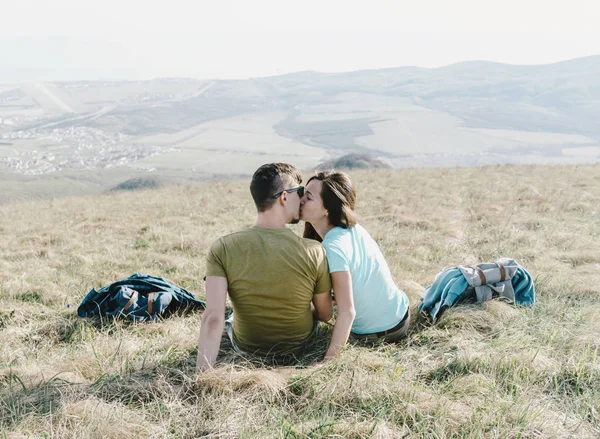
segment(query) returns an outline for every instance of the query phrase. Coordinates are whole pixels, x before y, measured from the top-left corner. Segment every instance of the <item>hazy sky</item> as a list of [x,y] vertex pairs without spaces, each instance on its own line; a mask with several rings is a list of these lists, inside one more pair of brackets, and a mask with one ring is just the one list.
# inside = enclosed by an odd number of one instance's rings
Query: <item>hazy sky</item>
[[157,4],[139,0],[106,0],[90,2],[79,0],[3,0],[0,10],[0,81],[28,81],[58,79],[140,79],[171,76],[185,76],[201,78],[242,78],[273,75],[304,70],[315,70],[327,72],[412,65],[434,67],[461,61],[478,59],[520,64],[547,63],[600,53],[600,3],[596,0],[502,0],[421,0],[401,1],[307,0],[294,2],[282,0],[229,0],[163,1]]

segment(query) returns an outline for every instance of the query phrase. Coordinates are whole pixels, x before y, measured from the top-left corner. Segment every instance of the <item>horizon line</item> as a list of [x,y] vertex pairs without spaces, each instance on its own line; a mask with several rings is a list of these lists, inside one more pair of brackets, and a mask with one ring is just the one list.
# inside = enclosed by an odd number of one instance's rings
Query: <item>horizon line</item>
[[[16,85],[38,83],[66,83],[87,82],[91,83],[102,82],[145,82],[167,80],[219,81],[223,82],[232,81],[243,81],[274,78],[307,73],[321,75],[336,75],[353,73],[403,69],[434,70],[442,69],[462,64],[477,63],[481,63],[514,67],[538,67],[558,65],[580,60],[596,58],[600,58],[600,53],[546,63],[522,64],[487,60],[483,59],[475,59],[455,62],[434,67],[426,67],[414,65],[406,65],[390,67],[370,68],[362,68],[353,70],[337,71],[328,72],[324,71],[307,69],[278,74],[261,76],[251,76],[244,78],[218,79],[219,78],[204,78],[189,76],[159,76],[140,79],[122,78],[102,79],[62,79],[40,80],[12,81],[7,81],[0,78],[0,85]],[[38,68],[25,68],[21,70],[38,70]],[[84,70],[94,70],[92,69],[81,69]]]

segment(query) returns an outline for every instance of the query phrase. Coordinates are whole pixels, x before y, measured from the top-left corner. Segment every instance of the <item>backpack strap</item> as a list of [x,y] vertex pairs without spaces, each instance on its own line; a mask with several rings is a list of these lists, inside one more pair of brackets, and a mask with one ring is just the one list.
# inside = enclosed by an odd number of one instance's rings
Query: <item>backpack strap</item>
[[476,265],[472,265],[474,266],[471,266],[478,274],[481,280],[481,286],[487,284],[487,280],[485,275],[483,271]]
[[147,311],[150,316],[152,313],[153,303],[153,299],[155,294],[156,293],[152,292],[147,295],[148,305]]
[[127,310],[130,307],[136,302],[138,297],[138,293],[136,290],[132,290],[133,292],[129,300],[123,308],[123,311]]
[[506,279],[506,270],[504,266],[501,262],[496,262],[500,270],[501,277],[500,282],[504,282]]

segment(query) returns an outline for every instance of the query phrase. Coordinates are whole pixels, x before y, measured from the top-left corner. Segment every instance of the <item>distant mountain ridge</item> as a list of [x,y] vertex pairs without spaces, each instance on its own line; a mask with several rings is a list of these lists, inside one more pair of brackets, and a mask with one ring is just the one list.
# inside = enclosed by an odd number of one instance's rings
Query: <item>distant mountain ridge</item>
[[[306,71],[270,77],[244,80],[216,80],[213,89],[199,98],[192,97],[167,104],[163,102],[161,108],[121,105],[109,114],[95,119],[95,123],[80,122],[87,125],[106,128],[104,121],[119,122],[114,126],[119,129],[126,123],[125,132],[129,134],[169,131],[181,128],[188,128],[204,121],[252,110],[257,105],[289,110],[300,103],[310,103],[333,94],[347,92],[404,97],[418,100],[419,105],[436,110],[446,111],[464,119],[468,126],[504,129],[524,129],[528,131],[570,131],[600,138],[600,101],[600,55],[543,65],[514,65],[485,61],[473,61],[461,62],[438,68],[404,67],[336,73],[325,73]],[[54,83],[61,88],[74,84],[119,84],[126,87],[129,83],[160,87],[160,84],[176,82],[187,83],[193,88],[207,81],[165,78],[148,81],[82,81],[71,83]],[[165,107],[179,116],[180,124],[175,127],[170,126],[169,120],[159,119],[149,127],[139,113],[158,116]],[[537,110],[548,109],[542,118]],[[196,110],[192,118],[186,115],[191,110]]]
[[188,78],[167,78],[144,81],[98,81],[44,82],[0,87],[0,171],[3,165],[11,171],[35,174],[73,169],[88,170],[124,166],[150,172],[184,171],[205,177],[251,173],[252,168],[270,160],[288,160],[306,168],[351,153],[383,157],[393,166],[475,166],[498,163],[588,163],[600,160],[600,55],[543,65],[513,65],[484,61],[462,62],[438,68],[404,67],[336,73],[306,71],[262,78],[205,81]]

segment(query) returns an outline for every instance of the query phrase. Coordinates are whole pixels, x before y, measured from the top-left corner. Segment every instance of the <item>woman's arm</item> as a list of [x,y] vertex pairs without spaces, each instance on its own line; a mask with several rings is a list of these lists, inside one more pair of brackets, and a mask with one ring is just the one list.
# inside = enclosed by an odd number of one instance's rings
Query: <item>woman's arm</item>
[[313,294],[312,304],[312,308],[313,314],[316,319],[321,321],[328,322],[333,316],[333,307],[330,292],[326,291],[318,294]]
[[335,298],[338,308],[338,313],[336,319],[330,344],[324,359],[327,360],[334,357],[343,347],[347,342],[355,316],[355,312],[352,293],[352,282],[350,273],[348,271],[332,272],[331,277]]

